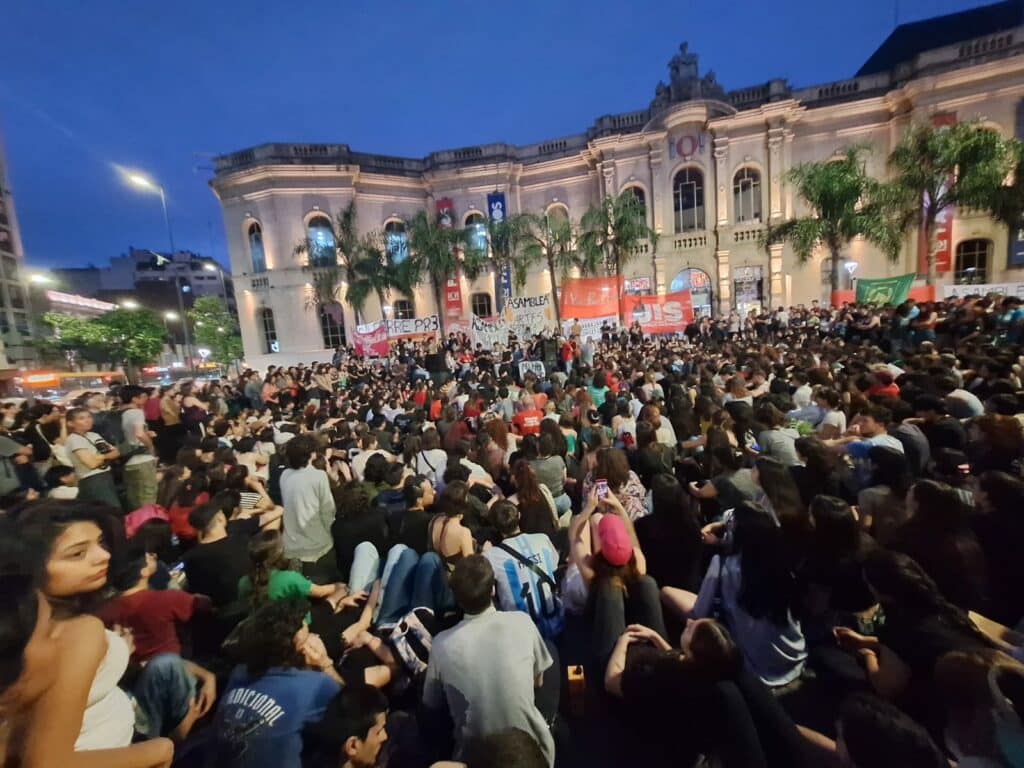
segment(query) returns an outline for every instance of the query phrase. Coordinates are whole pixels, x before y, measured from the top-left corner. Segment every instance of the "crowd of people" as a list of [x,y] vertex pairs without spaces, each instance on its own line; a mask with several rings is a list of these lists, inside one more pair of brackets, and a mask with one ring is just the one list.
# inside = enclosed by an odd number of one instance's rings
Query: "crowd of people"
[[395,342],[387,359],[367,359],[341,347],[327,360],[198,382],[87,393],[66,409],[43,400],[7,405],[0,412],[0,748],[4,766],[146,768],[176,765],[233,768],[638,765],[917,767],[1024,766],[1024,557],[1024,386],[1021,382],[1023,310],[1016,298],[975,297],[886,308],[804,306],[697,320],[678,336],[651,337],[636,323],[584,335],[581,324],[488,348],[463,336]]

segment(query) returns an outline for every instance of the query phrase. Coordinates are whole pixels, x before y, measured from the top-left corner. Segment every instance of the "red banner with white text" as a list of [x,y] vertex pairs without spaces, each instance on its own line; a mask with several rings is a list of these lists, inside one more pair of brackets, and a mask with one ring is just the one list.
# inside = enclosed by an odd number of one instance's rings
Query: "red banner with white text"
[[445,317],[448,319],[461,318],[463,309],[460,278],[456,275],[447,279],[445,287]]
[[623,295],[621,299],[622,318],[624,323],[629,324],[638,320],[644,332],[650,334],[664,334],[682,332],[694,318],[691,291],[686,290],[668,294],[656,295]]
[[[955,206],[949,206],[937,215],[935,224],[933,257],[936,274],[943,274],[952,270],[952,249],[953,227],[956,211]],[[924,221],[924,213],[922,209],[921,225],[918,229],[918,276],[925,276],[928,272],[928,265],[927,256],[929,245],[926,240]],[[956,112],[935,114],[932,118],[932,126],[937,129],[954,125],[957,121]],[[928,202],[926,194],[924,204]]]
[[588,278],[565,278],[561,284],[560,313],[563,320],[594,318],[619,315],[619,306],[618,299],[621,292],[620,279],[615,277],[592,277]]
[[358,326],[353,334],[353,344],[357,354],[364,357],[386,356],[389,350],[388,337],[388,329],[386,323],[379,322],[370,324]]

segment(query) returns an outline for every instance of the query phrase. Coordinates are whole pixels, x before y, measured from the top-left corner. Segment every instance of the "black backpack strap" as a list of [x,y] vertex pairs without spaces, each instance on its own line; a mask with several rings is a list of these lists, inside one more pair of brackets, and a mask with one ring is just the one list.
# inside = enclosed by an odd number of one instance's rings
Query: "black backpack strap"
[[557,585],[552,577],[535,563],[516,550],[510,547],[503,542],[494,545],[509,554],[515,559],[530,569],[545,583],[555,592]]

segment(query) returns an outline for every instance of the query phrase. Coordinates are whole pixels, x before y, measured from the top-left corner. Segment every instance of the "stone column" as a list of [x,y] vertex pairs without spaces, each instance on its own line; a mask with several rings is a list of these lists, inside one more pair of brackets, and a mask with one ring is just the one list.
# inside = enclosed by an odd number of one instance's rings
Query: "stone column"
[[615,163],[606,160],[602,164],[601,168],[603,185],[602,197],[614,196],[616,188],[615,178],[616,174]]
[[730,182],[728,175],[728,155],[729,139],[725,137],[715,137],[713,153],[715,161],[716,217],[717,227],[724,227],[728,225],[728,193]]
[[783,244],[775,244],[769,246],[770,255],[769,259],[770,277],[770,305],[773,309],[783,305],[784,300],[783,297],[784,290],[783,265]]
[[728,250],[716,250],[716,256],[718,271],[718,293],[719,315],[726,316],[730,312],[732,304],[732,292],[731,279]]
[[782,217],[783,213],[782,194],[782,185],[784,172],[782,155],[783,143],[783,129],[778,127],[768,129],[768,163],[769,185],[769,221],[774,222]]
[[782,163],[780,167],[780,181],[783,199],[783,216],[786,221],[794,216],[793,204],[793,193],[792,186],[786,182],[785,173],[793,166],[792,151],[794,132],[789,128],[783,129],[783,140]]

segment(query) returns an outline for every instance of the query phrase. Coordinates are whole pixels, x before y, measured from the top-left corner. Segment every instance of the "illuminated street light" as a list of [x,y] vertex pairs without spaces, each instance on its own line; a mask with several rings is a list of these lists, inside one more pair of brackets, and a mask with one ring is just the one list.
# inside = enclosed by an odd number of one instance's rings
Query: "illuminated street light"
[[120,306],[125,309],[132,310],[138,309],[140,307],[139,303],[133,300],[129,299],[121,302]]
[[203,270],[211,272],[217,272],[218,270],[217,266],[209,262],[205,262],[203,265]]
[[178,313],[172,311],[168,311],[164,313],[164,320],[175,321],[179,319]]
[[34,273],[29,276],[30,283],[42,285],[54,284],[56,281],[50,276],[38,273]]

